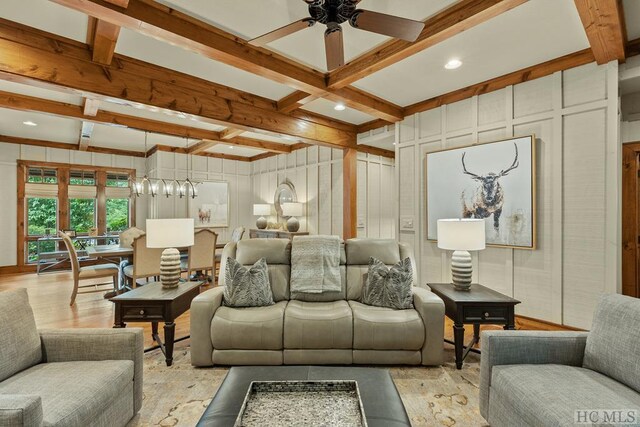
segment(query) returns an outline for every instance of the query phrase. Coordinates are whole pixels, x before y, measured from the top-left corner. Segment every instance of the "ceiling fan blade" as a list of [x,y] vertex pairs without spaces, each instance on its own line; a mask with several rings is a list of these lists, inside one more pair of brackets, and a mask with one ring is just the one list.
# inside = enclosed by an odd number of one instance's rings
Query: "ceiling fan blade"
[[272,31],[256,38],[249,40],[249,43],[256,46],[262,46],[279,39],[314,25],[315,21],[309,18],[304,18],[304,19],[297,21]]
[[349,21],[352,26],[356,28],[401,39],[412,42],[416,40],[426,25],[422,22],[399,17],[382,13],[365,10],[356,10]]
[[344,50],[342,28],[337,24],[329,26],[325,32],[325,44],[327,65],[327,69],[330,71],[344,65]]

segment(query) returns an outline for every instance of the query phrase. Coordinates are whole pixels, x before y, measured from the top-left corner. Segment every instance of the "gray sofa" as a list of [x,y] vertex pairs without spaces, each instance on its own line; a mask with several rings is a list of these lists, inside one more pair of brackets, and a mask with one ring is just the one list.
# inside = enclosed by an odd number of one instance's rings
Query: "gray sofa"
[[223,288],[219,287],[206,291],[194,299],[191,306],[191,361],[194,366],[228,365],[335,364],[387,364],[438,365],[442,363],[443,350],[444,304],[440,298],[427,289],[414,286],[414,309],[400,310],[368,306],[360,303],[364,276],[368,270],[369,257],[374,256],[390,266],[409,256],[416,267],[412,251],[407,245],[384,239],[351,239],[342,244],[341,259],[342,291],[317,294],[290,293],[289,285],[291,254],[291,242],[286,239],[251,239],[225,245],[220,272],[220,285],[224,286],[225,267],[228,256],[245,265],[252,265],[261,258],[266,258],[275,305],[265,307],[233,308],[222,305]]
[[79,329],[37,330],[25,288],[0,292],[0,398],[0,426],[124,426],[138,412],[142,404],[143,334],[140,328],[120,329]]
[[481,336],[482,347],[480,393],[480,413],[493,427],[508,426],[557,426],[574,425],[576,421],[587,421],[596,425],[615,425],[624,419],[605,419],[606,415],[598,410],[624,410],[620,415],[630,422],[628,411],[635,411],[635,425],[640,425],[640,300],[619,295],[609,295],[602,298],[596,310],[591,331],[583,332],[486,331]]

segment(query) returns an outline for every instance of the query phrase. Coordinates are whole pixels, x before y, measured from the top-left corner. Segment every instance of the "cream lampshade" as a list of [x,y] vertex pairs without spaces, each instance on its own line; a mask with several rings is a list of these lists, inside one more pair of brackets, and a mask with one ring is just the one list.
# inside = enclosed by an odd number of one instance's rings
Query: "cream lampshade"
[[438,247],[447,250],[453,250],[452,261],[452,274],[454,287],[459,290],[469,290],[471,285],[472,269],[471,257],[468,251],[482,250],[485,249],[485,222],[481,219],[442,219],[437,221],[437,229]]
[[299,229],[299,222],[296,217],[302,216],[303,212],[303,203],[285,203],[282,205],[283,217],[289,217],[287,223],[287,227],[288,231],[293,232],[297,232]]
[[147,248],[164,248],[161,259],[160,275],[160,279],[163,286],[168,288],[177,287],[180,279],[180,254],[177,247],[186,247],[194,245],[194,219],[190,218],[182,218],[178,219],[147,219],[146,224]]
[[258,221],[257,219],[256,225],[258,229],[265,229],[267,226],[267,219],[264,217],[271,215],[271,204],[253,204],[253,212],[254,216],[259,216]]

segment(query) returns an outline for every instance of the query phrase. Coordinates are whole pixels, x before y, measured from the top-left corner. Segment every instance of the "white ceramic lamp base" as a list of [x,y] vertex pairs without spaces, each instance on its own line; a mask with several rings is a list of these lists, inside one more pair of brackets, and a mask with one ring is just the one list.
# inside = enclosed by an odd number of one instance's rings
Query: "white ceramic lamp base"
[[451,267],[454,289],[461,290],[469,290],[471,285],[472,275],[472,265],[471,256],[468,251],[458,250],[453,252],[452,256]]
[[296,232],[299,230],[300,226],[299,221],[294,217],[290,217],[287,222],[287,230],[290,232]]
[[180,252],[175,248],[168,248],[163,251],[161,256],[160,279],[163,287],[168,288],[174,288],[178,286],[181,277],[180,258]]

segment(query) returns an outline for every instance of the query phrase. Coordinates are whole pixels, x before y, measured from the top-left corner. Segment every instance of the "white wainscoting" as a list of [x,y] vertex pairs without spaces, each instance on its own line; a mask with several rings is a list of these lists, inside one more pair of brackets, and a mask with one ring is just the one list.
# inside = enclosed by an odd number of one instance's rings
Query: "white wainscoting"
[[[143,158],[51,148],[3,143],[0,139],[0,174],[3,180],[0,190],[0,198],[2,202],[0,214],[0,266],[13,266],[17,264],[17,220],[16,216],[17,202],[17,160],[25,160],[108,167],[136,169],[139,174],[144,173],[144,162]],[[144,225],[144,220],[147,216],[147,204],[145,198],[141,198],[136,204],[136,223]]]
[[420,264],[419,273],[423,282],[450,281],[450,253],[438,249],[436,244],[426,240],[425,183],[424,161],[427,152],[534,133],[537,139],[537,249],[533,251],[491,247],[474,254],[474,280],[523,301],[517,308],[518,314],[586,329],[590,328],[593,309],[602,293],[620,291],[620,150],[618,130],[618,64],[613,62],[602,66],[591,64],[437,108],[406,118],[396,129],[397,198],[399,239],[409,243],[415,248]]
[[[327,234],[342,235],[343,193],[342,150],[314,146],[291,153],[267,158],[252,163],[253,203],[273,203],[274,194],[278,184],[287,179],[294,184],[299,201],[304,203],[305,214],[300,218],[301,230],[316,234]],[[358,236],[367,237],[395,238],[395,209],[392,196],[395,187],[393,159],[359,153],[358,160],[358,215],[359,219]],[[277,221],[276,217],[272,216],[268,220]],[[250,223],[255,225],[255,217]]]

